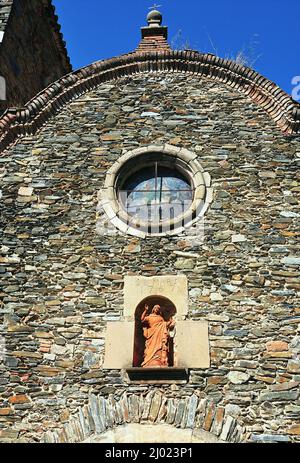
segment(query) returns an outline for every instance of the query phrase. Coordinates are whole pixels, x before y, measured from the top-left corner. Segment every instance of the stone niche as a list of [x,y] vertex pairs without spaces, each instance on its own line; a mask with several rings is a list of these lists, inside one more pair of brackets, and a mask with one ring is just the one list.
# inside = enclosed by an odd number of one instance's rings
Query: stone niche
[[125,276],[124,281],[124,316],[128,319],[133,319],[137,308],[146,299],[154,296],[159,297],[163,297],[171,301],[176,308],[176,315],[177,319],[184,318],[188,312],[188,282],[186,276],[182,275],[172,275],[170,276],[158,276],[154,277],[132,276]]
[[208,325],[207,321],[198,321],[186,320],[188,313],[188,282],[185,275],[177,276],[138,277],[131,276],[125,277],[124,286],[124,321],[107,323],[104,369],[124,369],[131,372],[134,378],[149,379],[150,369],[141,367],[144,346],[142,332],[140,325],[140,318],[145,304],[153,305],[159,304],[165,307],[167,314],[175,320],[175,328],[169,349],[170,355],[168,367],[156,369],[156,377],[162,376],[161,380],[166,380],[170,372],[180,380],[180,372],[184,370],[210,367]]

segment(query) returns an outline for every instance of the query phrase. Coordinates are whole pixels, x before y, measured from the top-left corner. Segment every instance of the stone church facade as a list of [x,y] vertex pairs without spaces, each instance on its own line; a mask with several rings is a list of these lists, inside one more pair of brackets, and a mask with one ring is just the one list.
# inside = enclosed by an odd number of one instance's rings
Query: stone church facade
[[[144,442],[150,433],[154,442],[298,442],[300,408],[299,209],[300,107],[283,90],[251,69],[218,57],[193,51],[176,51],[170,49],[160,13],[151,11],[136,52],[96,63],[61,77],[18,110],[8,110],[0,120],[1,174],[1,280],[0,333],[3,345],[0,360],[0,441],[5,442]],[[137,311],[147,301],[158,299],[173,304],[176,323],[173,365],[153,372],[133,363]],[[117,193],[124,190],[130,199],[130,177],[144,179],[152,164],[185,183],[190,198],[181,215],[172,207],[172,217],[144,227],[143,208],[134,207],[134,218]]]

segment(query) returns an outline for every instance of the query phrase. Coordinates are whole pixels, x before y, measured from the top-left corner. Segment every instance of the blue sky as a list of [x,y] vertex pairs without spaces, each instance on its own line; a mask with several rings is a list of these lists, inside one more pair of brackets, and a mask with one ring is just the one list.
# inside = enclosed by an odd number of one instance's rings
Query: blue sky
[[[290,95],[293,88],[291,81],[294,76],[300,76],[300,0],[292,0],[162,0],[160,10],[163,14],[165,25],[169,26],[169,41],[177,45],[188,44],[190,48],[217,54],[222,57],[235,58],[241,50],[253,68],[268,78],[274,81]],[[119,55],[134,50],[138,45],[140,38],[140,27],[146,25],[146,17],[149,7],[153,5],[150,0],[53,0],[67,45],[72,64],[75,69],[89,64],[95,61]]]

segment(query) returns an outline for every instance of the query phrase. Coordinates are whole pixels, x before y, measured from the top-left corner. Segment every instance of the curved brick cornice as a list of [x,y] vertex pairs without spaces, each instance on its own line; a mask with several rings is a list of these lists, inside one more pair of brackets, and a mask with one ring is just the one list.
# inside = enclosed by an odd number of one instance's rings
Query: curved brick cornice
[[203,54],[193,51],[181,51],[163,50],[165,51],[136,52],[107,60],[94,63],[89,66],[76,71],[63,77],[41,92],[22,109],[8,109],[0,120],[0,151],[4,150],[14,143],[19,136],[33,134],[39,128],[52,116],[72,100],[103,83],[126,76],[150,72],[154,73],[171,72],[187,73],[207,78],[225,84],[249,97],[269,114],[271,118],[286,135],[300,135],[300,105],[274,83],[249,68],[243,66],[231,61],[222,59],[210,54]]

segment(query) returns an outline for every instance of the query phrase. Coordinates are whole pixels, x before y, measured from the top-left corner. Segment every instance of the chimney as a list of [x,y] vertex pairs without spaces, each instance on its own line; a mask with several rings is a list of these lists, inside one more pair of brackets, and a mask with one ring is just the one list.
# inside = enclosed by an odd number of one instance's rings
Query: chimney
[[162,14],[158,10],[154,9],[148,14],[147,18],[148,26],[141,28],[142,38],[137,50],[143,52],[157,50],[170,50],[170,47],[167,41],[168,35],[168,27],[162,26]]

